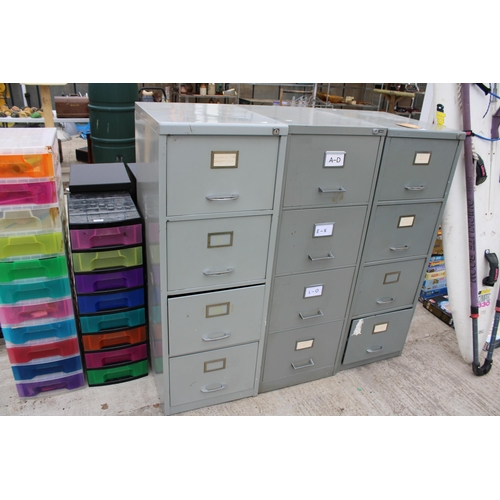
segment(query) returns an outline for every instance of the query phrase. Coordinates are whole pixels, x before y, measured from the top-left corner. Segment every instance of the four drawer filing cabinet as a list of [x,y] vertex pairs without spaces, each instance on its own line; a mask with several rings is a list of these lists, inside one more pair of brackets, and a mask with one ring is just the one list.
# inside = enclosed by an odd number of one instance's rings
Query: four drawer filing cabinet
[[136,103],[137,200],[145,219],[146,248],[148,271],[148,313],[153,372],[166,415],[177,413],[329,376],[341,370],[400,354],[405,341],[462,142],[465,134],[382,113],[359,113],[320,109],[229,105]]

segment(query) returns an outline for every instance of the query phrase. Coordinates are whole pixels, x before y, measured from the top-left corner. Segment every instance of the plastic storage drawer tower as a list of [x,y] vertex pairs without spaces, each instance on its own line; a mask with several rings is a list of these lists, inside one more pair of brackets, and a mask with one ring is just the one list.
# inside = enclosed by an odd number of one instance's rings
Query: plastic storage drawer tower
[[143,228],[142,219],[129,193],[116,191],[107,193],[69,193],[68,198],[69,230],[75,288],[79,314],[80,330],[87,379],[89,386],[113,384],[148,375],[148,360],[147,337],[145,322],[145,300],[142,237]]
[[79,388],[85,385],[73,309],[69,274],[62,227],[63,200],[59,161],[55,129],[25,128],[21,129],[0,129],[0,321],[19,396],[24,398]]

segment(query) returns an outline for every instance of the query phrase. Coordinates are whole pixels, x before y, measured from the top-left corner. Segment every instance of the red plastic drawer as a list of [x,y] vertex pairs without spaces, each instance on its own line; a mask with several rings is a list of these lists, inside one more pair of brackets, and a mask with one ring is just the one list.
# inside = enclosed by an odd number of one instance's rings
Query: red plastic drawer
[[79,346],[77,336],[70,338],[55,342],[44,343],[40,343],[29,345],[7,345],[7,352],[9,359],[12,364],[27,363],[36,359],[45,358],[56,356],[60,356],[65,357],[79,354]]

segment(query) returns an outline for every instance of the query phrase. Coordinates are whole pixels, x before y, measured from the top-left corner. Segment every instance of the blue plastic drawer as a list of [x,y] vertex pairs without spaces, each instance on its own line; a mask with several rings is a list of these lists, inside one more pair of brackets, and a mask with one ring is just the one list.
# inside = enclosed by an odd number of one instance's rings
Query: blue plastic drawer
[[109,311],[114,311],[139,307],[144,305],[144,287],[139,288],[126,291],[87,295],[80,295],[77,297],[79,310],[80,314],[91,314]]
[[33,322],[33,324],[19,327],[14,326],[10,327],[3,326],[2,329],[5,340],[10,343],[18,345],[40,340],[63,339],[77,335],[76,324],[74,318],[67,319],[53,322],[39,323]]
[[75,356],[42,362],[43,359],[38,360],[29,363],[11,366],[15,381],[26,380],[32,380],[37,377],[61,373],[61,375],[75,372],[82,369],[82,364],[80,356]]
[[115,313],[101,314],[89,316],[80,316],[81,332],[85,334],[92,333],[97,333],[122,330],[144,325],[145,323],[145,309],[143,308]]
[[41,299],[56,299],[71,296],[71,291],[70,282],[68,277],[49,280],[27,280],[21,283],[11,284],[2,284],[0,287],[0,304],[15,304],[22,301]]

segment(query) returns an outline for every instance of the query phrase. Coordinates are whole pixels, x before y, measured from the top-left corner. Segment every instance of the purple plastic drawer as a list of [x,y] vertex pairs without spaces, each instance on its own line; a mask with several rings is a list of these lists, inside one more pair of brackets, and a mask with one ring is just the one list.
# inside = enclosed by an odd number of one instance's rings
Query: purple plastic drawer
[[88,294],[105,291],[125,289],[139,287],[144,285],[143,267],[125,270],[109,272],[100,272],[85,274],[75,274],[75,280],[76,290],[78,294]]
[[47,379],[34,382],[22,383],[16,384],[18,393],[21,398],[25,398],[34,397],[51,391],[72,390],[82,387],[84,387],[85,383],[83,372],[79,372],[68,376],[57,378],[51,378],[47,377]]
[[31,182],[9,183],[0,183],[0,205],[17,205],[50,204],[58,202],[56,181],[46,181],[44,182]]
[[0,307],[0,324],[5,325],[15,325],[34,320],[44,320],[62,318],[67,318],[73,315],[72,298],[62,299],[63,300],[38,302],[30,304],[14,306],[10,305]]
[[109,366],[115,366],[120,364],[134,362],[147,359],[147,344],[145,343],[140,345],[118,349],[108,350],[100,352],[85,354],[85,364],[87,369],[103,368]]
[[142,243],[142,224],[136,224],[134,225],[89,229],[70,230],[71,245],[73,250],[83,250],[110,247],[115,247],[136,245]]

